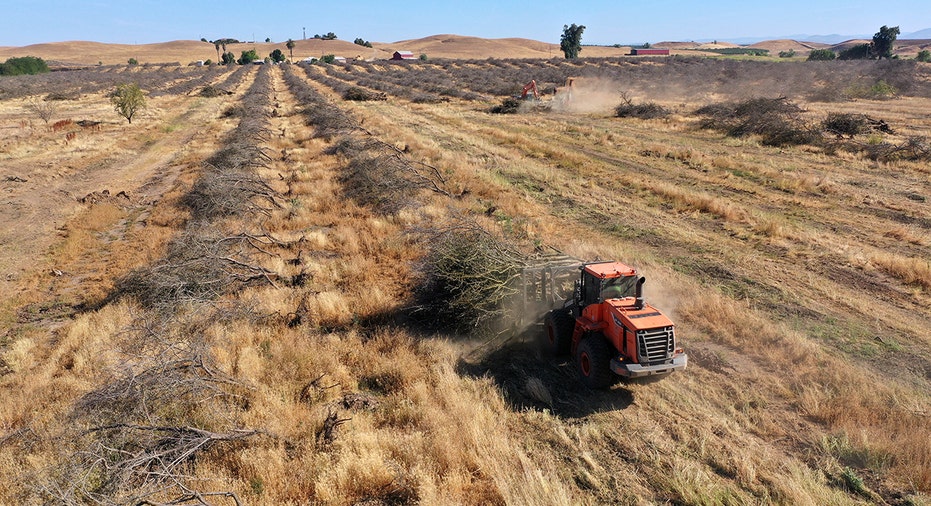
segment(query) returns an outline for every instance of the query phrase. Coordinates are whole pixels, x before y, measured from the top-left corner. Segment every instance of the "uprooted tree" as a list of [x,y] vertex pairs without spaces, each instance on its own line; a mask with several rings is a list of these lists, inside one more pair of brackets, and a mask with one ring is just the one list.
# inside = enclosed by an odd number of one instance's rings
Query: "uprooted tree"
[[517,282],[520,277],[525,257],[513,244],[487,231],[474,221],[462,220],[440,230],[430,238],[431,247],[421,273],[425,280],[418,294],[419,301],[412,314],[413,317],[454,332],[468,332],[481,335],[499,332],[501,323],[511,320],[513,298],[520,292]]

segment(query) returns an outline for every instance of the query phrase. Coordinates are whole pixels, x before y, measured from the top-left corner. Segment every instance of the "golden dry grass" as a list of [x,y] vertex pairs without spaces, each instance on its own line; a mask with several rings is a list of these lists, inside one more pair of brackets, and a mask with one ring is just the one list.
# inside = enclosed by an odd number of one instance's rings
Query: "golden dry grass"
[[[385,217],[344,198],[339,181],[342,160],[306,124],[277,70],[271,81],[278,107],[269,127],[289,134],[264,141],[273,157],[258,173],[281,191],[290,190],[286,204],[269,215],[234,217],[215,224],[224,232],[247,230],[300,244],[261,261],[283,281],[303,275],[303,282],[248,288],[229,298],[263,316],[210,320],[194,326],[223,372],[245,385],[247,403],[225,416],[264,433],[237,446],[218,445],[200,455],[191,472],[205,490],[230,490],[248,504],[612,504],[681,503],[694,504],[856,504],[865,499],[841,484],[847,467],[883,498],[902,497],[920,504],[931,490],[927,374],[929,361],[927,260],[926,207],[896,197],[927,185],[927,174],[908,162],[880,167],[866,160],[835,158],[801,148],[768,148],[691,129],[686,118],[644,129],[642,122],[591,115],[537,114],[507,118],[489,115],[470,103],[414,104],[398,101],[346,105],[378,138],[408,147],[411,156],[440,168],[460,198],[421,195],[422,205]],[[396,317],[409,304],[423,245],[406,232],[467,213],[520,241],[550,245],[584,258],[617,258],[635,265],[648,277],[647,298],[674,317],[691,362],[688,370],[653,384],[621,384],[604,393],[580,389],[569,364],[540,356],[535,344],[518,339],[477,343],[415,332]],[[121,371],[117,345],[143,309],[126,301],[58,318],[38,310],[64,298],[98,300],[122,272],[154,261],[188,218],[177,202],[215,145],[206,140],[185,152],[152,203],[128,210],[105,202],[65,214],[67,232],[39,250],[42,261],[15,281],[32,295],[5,304],[0,359],[0,465],[0,504],[38,500],[34,484],[49,479],[74,448],[54,443],[74,429],[70,415],[75,400]],[[188,128],[214,128],[215,137],[231,127],[212,106]],[[48,289],[48,264],[81,276],[67,287],[59,282]],[[318,436],[332,412],[346,420],[328,442]],[[180,99],[163,106],[162,118],[188,103]],[[157,139],[183,134],[156,128],[146,133]],[[115,145],[141,149],[129,135]],[[154,155],[139,166],[162,167]],[[206,405],[190,416],[215,415]],[[918,118],[906,107],[902,117]]]

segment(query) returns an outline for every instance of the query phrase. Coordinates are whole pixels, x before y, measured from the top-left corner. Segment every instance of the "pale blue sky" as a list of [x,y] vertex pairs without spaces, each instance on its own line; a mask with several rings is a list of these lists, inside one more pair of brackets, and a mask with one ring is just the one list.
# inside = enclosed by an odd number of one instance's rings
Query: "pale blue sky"
[[114,43],[148,43],[184,39],[214,39],[226,37],[278,41],[301,38],[304,26],[308,37],[332,31],[341,39],[350,41],[358,37],[377,42],[389,42],[446,33],[492,38],[521,37],[557,43],[564,24],[584,24],[583,44],[637,43],[670,40],[734,39],[740,37],[770,37],[803,34],[874,34],[881,25],[900,26],[903,34],[931,27],[931,5],[927,0],[877,1],[873,0],[792,0],[756,2],[743,0],[647,0],[635,2],[602,0],[572,1],[535,0],[515,1],[502,0],[432,1],[347,0],[340,2],[284,0],[225,1],[169,0],[0,0],[0,10],[6,17],[0,32],[0,47],[70,40],[89,40]]

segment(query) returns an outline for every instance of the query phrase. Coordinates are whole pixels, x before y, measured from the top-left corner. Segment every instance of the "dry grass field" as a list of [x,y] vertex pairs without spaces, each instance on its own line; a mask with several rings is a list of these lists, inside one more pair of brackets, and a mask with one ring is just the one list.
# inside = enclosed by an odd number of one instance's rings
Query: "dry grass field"
[[[931,117],[931,67],[910,62],[747,62],[695,59],[587,60],[464,60],[396,65],[380,62],[327,66],[250,66],[233,70],[164,66],[102,68],[0,80],[0,353],[0,504],[369,504],[931,504]],[[439,242],[466,230],[525,253],[553,247],[579,258],[624,260],[647,276],[646,299],[672,316],[690,360],[689,369],[653,383],[620,383],[603,392],[583,388],[570,361],[541,354],[537,326],[505,332],[458,332],[424,312],[423,291]],[[583,76],[570,104],[496,115],[489,111],[532,78],[550,90],[570,76]],[[108,89],[125,79],[148,91],[148,106],[131,125],[112,112]],[[794,105],[781,120],[755,117],[755,133],[739,134],[725,104]],[[621,102],[662,107],[667,113],[649,120],[614,114]],[[832,113],[869,121],[850,134],[821,128]],[[386,100],[344,101],[352,89]],[[35,104],[54,105],[48,124],[37,116]],[[775,142],[787,127],[805,142]],[[204,97],[206,85],[229,92]]]

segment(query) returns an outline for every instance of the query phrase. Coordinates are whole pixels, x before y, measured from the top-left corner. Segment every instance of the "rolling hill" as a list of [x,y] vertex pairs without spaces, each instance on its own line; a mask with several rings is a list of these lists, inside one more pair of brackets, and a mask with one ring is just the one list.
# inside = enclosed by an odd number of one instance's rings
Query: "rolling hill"
[[[409,51],[432,58],[471,59],[504,58],[546,58],[561,57],[559,45],[523,38],[490,39],[449,34],[441,34],[426,37],[385,43],[375,41],[371,49],[347,41],[310,39],[297,41],[292,54],[296,60],[330,54],[367,60],[389,58],[394,51]],[[188,63],[199,60],[217,60],[219,52],[212,43],[192,40],[179,40],[161,43],[133,45],[78,41],[52,42],[19,47],[0,47],[0,60],[17,56],[36,56],[44,59],[54,66],[97,65],[123,64],[133,57],[141,63]],[[813,49],[830,48],[839,51],[855,43],[870,42],[866,40],[851,40],[832,46],[821,43],[782,39],[759,42],[747,47],[769,50],[771,54],[792,49],[801,54]],[[717,49],[741,46],[723,40],[709,43],[664,41],[653,44],[654,47],[668,48],[674,53],[695,54],[703,49]],[[284,41],[268,43],[236,43],[225,48],[238,57],[244,50],[255,49],[259,55],[267,55],[277,48],[288,54]],[[582,57],[618,57],[630,53],[630,46],[586,46],[581,51]],[[896,47],[896,53],[909,57],[931,46],[930,40],[898,40]]]

